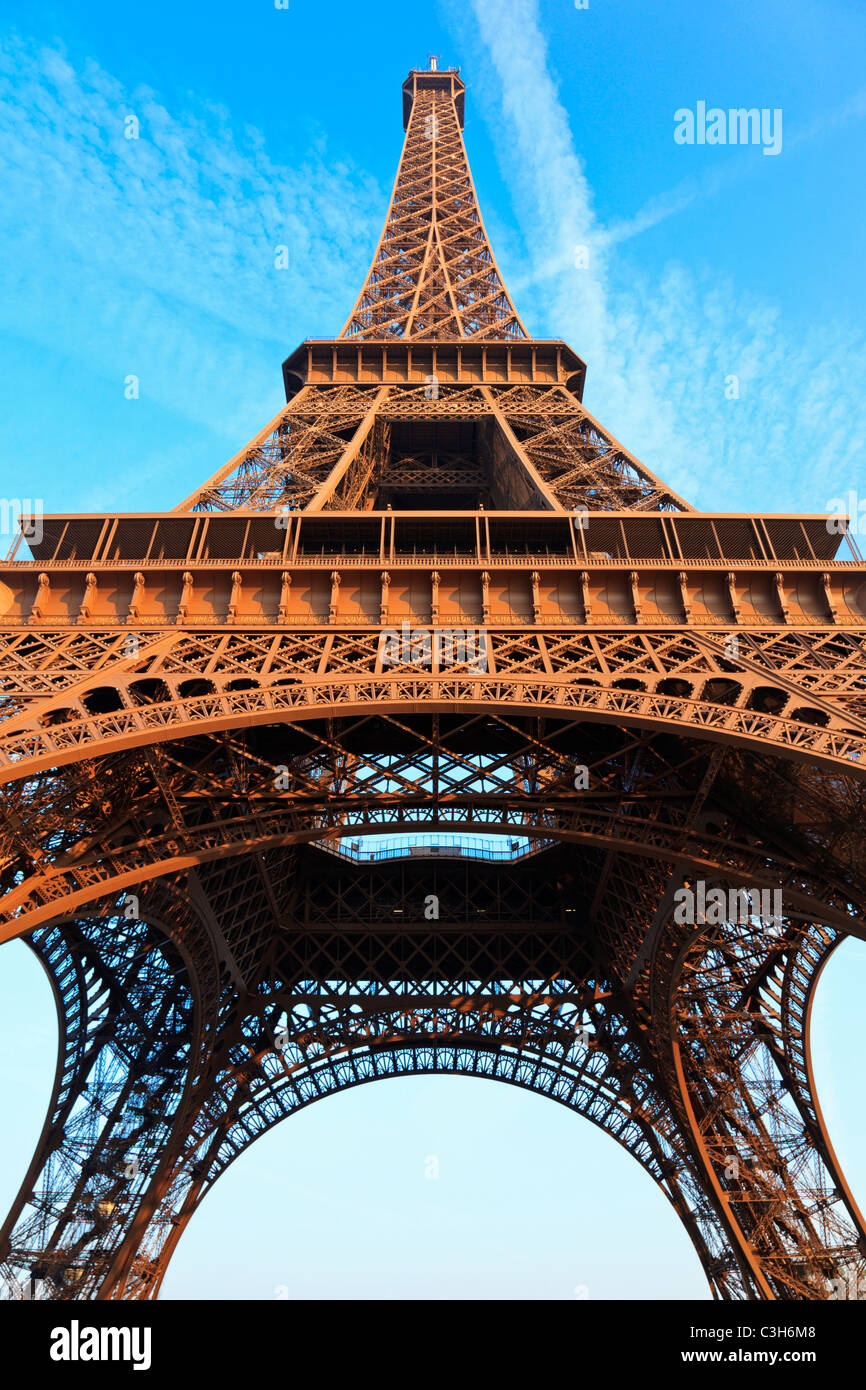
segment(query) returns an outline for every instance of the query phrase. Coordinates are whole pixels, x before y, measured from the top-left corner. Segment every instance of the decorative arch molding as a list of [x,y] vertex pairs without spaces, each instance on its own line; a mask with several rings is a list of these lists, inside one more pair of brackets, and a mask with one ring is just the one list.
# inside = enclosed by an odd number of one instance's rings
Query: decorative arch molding
[[659,1136],[611,1094],[607,1096],[581,1082],[579,1072],[566,1073],[562,1057],[524,1049],[504,1051],[465,1030],[457,1042],[438,1036],[419,1036],[380,1045],[363,1044],[298,1073],[269,1099],[267,1113],[248,1116],[224,1137],[213,1168],[174,1224],[163,1252],[159,1281],[149,1295],[156,1298],[170,1261],[188,1225],[219,1178],[257,1139],[318,1101],[367,1084],[399,1077],[456,1075],[494,1081],[549,1098],[600,1128],[634,1157],[659,1186],[684,1225],[709,1280],[715,1298],[746,1297],[748,1288],[719,1219],[703,1200],[690,1172],[687,1154],[678,1146],[676,1135]]
[[350,678],[224,691],[220,694],[129,706],[97,716],[85,710],[79,719],[9,733],[0,743],[0,783],[14,781],[48,768],[68,765],[81,759],[191,736],[277,722],[362,715],[372,708],[384,713],[470,713],[501,709],[515,715],[586,719],[654,730],[676,730],[695,738],[764,751],[769,745],[783,757],[843,768],[854,776],[866,776],[866,733],[854,730],[852,717],[841,714],[818,725],[761,711],[641,690],[531,678],[462,676],[418,676]]

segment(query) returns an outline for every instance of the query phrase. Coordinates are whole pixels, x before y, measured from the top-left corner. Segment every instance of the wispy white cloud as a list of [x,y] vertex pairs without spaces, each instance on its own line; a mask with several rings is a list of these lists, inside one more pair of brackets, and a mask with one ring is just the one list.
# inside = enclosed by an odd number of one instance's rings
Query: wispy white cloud
[[[682,181],[671,189],[652,197],[637,213],[609,225],[606,230],[607,242],[616,243],[628,240],[655,226],[700,201],[713,197],[732,184],[752,175],[757,167],[754,163],[741,161],[724,167],[715,167],[701,177]],[[830,133],[866,116],[866,87],[853,94],[833,109],[822,114],[800,128],[784,135],[784,145],[787,151],[822,140]]]
[[[716,191],[727,175],[713,173],[657,197],[630,219],[605,227],[595,212],[592,193],[550,68],[537,0],[472,0],[471,10],[495,79],[472,80],[475,94],[488,121],[524,238],[528,273],[515,279],[514,292],[525,319],[538,331],[567,338],[589,363],[587,405],[648,465],[699,506],[733,509],[819,509],[865,475],[866,405],[862,387],[866,365],[866,344],[860,331],[829,318],[804,342],[787,331],[779,305],[746,293],[708,268],[693,269],[673,260],[655,281],[623,258],[619,243]],[[865,113],[862,92],[799,134],[803,142]],[[448,9],[453,23],[466,36],[466,11],[454,1]],[[738,377],[739,399],[726,398],[726,380]],[[589,264],[581,270],[574,261],[576,247],[586,247]]]
[[610,245],[627,241],[692,206],[695,202],[719,192],[726,182],[743,176],[741,172],[746,166],[742,164],[736,168],[716,169],[699,179],[684,180],[673,188],[651,198],[635,214],[609,224],[605,238]]
[[[183,419],[217,427],[241,443],[278,405],[280,360],[302,337],[338,333],[357,293],[378,228],[386,195],[367,174],[333,157],[323,136],[311,129],[307,154],[295,165],[278,163],[268,154],[262,134],[249,127],[237,131],[227,110],[190,99],[185,111],[171,112],[147,89],[128,90],[94,62],[73,66],[60,48],[45,48],[13,35],[0,51],[0,234],[4,247],[4,293],[0,300],[0,325],[32,344],[60,347],[91,370],[121,381],[128,373],[140,376],[142,394]],[[139,121],[139,139],[125,139],[125,120],[132,115]],[[276,247],[288,247],[288,269],[275,267]]]

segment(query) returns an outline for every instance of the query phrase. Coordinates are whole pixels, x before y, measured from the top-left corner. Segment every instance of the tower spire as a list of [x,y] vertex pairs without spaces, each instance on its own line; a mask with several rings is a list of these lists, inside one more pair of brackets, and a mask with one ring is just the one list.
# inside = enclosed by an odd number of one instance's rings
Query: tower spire
[[413,69],[403,84],[405,141],[385,225],[361,293],[341,333],[340,337],[486,340],[527,338],[527,332],[505,287],[484,227],[462,137],[465,86],[456,70],[439,71],[437,55],[429,55],[430,69]]
[[288,405],[234,457],[181,503],[176,511],[377,511],[387,507],[455,511],[479,509],[537,511],[594,510],[689,511],[692,507],[623,447],[581,404],[585,366],[565,342],[530,339],[504,284],[483,225],[463,139],[465,85],[457,68],[438,68],[438,55],[429,55],[430,69],[413,69],[403,84],[404,145],[383,232],[359,297],[338,339],[302,343],[283,365]]

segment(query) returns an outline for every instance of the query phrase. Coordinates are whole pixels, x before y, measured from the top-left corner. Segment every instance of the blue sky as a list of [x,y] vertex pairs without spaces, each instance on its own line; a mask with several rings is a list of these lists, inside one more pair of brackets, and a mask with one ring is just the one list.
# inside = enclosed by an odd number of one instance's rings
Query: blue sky
[[[67,6],[5,0],[0,43],[0,492],[42,501],[48,511],[170,508],[229,457],[281,406],[281,359],[305,337],[336,335],[353,304],[381,226],[402,141],[400,82],[432,52],[460,67],[468,85],[466,140],[486,222],[507,283],[531,333],[564,338],[588,361],[587,405],[638,457],[701,508],[823,511],[834,496],[866,495],[863,228],[866,209],[866,13],[860,3],[754,0],[749,4],[606,0],[443,0],[433,4],[237,3]],[[430,1079],[370,1087],[317,1105],[259,1143],[222,1181],[180,1246],[165,1292],[267,1298],[277,1284],[311,1292],[569,1297],[582,1284],[595,1296],[703,1296],[703,1280],[687,1240],[646,1178],[607,1140],[557,1107],[492,1083]],[[12,1194],[39,1126],[53,1068],[51,996],[17,944],[0,979],[0,1104],[10,1123],[0,1162],[0,1205]],[[866,953],[849,944],[827,971],[816,1010],[816,1064],[832,1133],[866,1202],[863,1087],[855,1029]],[[706,105],[782,109],[783,147],[775,158],[752,146],[679,146],[673,139],[675,110]],[[423,1179],[424,1157],[440,1156],[440,1179]],[[139,140],[123,138],[128,115],[139,120]],[[138,400],[124,397],[127,376],[139,378]],[[280,245],[290,248],[287,270],[273,264]],[[726,398],[725,382],[738,377],[739,399]]]

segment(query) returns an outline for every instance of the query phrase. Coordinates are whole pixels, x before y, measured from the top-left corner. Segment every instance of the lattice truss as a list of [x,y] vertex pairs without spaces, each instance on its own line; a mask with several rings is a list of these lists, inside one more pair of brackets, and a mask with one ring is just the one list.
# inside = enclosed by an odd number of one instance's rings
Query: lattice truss
[[[583,1113],[623,1143],[658,1181],[687,1226],[717,1297],[834,1297],[862,1273],[860,1218],[839,1174],[811,1091],[806,1020],[816,977],[829,952],[847,930],[865,935],[861,783],[830,772],[675,737],[572,720],[440,717],[369,716],[227,732],[88,761],[12,784],[2,847],[6,935],[47,914],[31,937],[63,1001],[65,1059],[42,1144],[2,1236],[8,1283],[52,1298],[152,1297],[185,1223],[224,1167],[269,1126],[323,1094],[381,1076],[429,1070],[463,1071],[537,1089]],[[333,847],[368,830],[422,827],[504,831],[537,849],[516,863],[407,862],[367,865],[333,857]],[[673,925],[671,890],[686,874],[724,883],[783,884],[785,915],[770,934],[757,922],[686,929]],[[574,790],[574,766],[587,767],[591,792]]]
[[374,431],[372,409],[379,392],[340,385],[332,388],[306,388],[232,463],[227,477],[219,474],[199,491],[190,504],[194,510],[229,511],[240,509],[291,511],[309,506],[347,455],[357,453],[352,487],[343,500],[347,509],[356,505],[365,488],[356,479],[381,467],[385,453],[384,427]]
[[410,492],[416,490],[428,492],[432,484],[442,489],[463,491],[467,490],[485,494],[489,500],[489,485],[486,470],[481,467],[473,467],[473,461],[466,458],[465,454],[446,449],[407,450],[390,457],[380,475],[380,487]]
[[361,294],[340,336],[382,339],[404,336],[419,340],[451,340],[524,339],[527,335],[500,276],[482,221],[453,99],[446,91],[420,90],[415,97],[386,224]]
[[526,455],[562,506],[571,510],[633,509],[637,511],[684,510],[692,509],[612,437],[564,387],[520,386],[493,388],[493,398]]
[[[442,667],[412,646],[391,655],[386,668],[378,632],[314,632],[248,633],[181,629],[138,634],[139,656],[128,657],[127,632],[37,631],[0,633],[0,769],[57,766],[71,757],[177,735],[187,729],[263,720],[362,702],[466,700],[485,705],[627,717],[749,742],[756,751],[770,743],[782,751],[833,758],[855,769],[866,753],[866,637],[857,631],[712,630],[514,632],[493,630],[485,634],[485,673],[478,674],[476,653]],[[728,656],[730,635],[737,637],[738,658]]]
[[[472,423],[491,436],[484,453],[447,461],[449,472],[476,469],[501,508],[518,504],[505,481],[490,477],[488,461],[497,441],[519,470],[541,479],[547,493],[538,492],[532,505],[546,509],[594,510],[631,509],[638,511],[688,510],[690,505],[662,483],[591,416],[572,393],[560,386],[481,387],[464,385],[414,386],[392,384],[366,387],[347,385],[304,387],[273,422],[184,505],[196,511],[229,511],[240,509],[274,511],[363,509],[374,501],[380,480],[402,462],[391,450],[392,424],[408,420],[429,425]],[[455,479],[438,475],[444,461],[433,460],[433,446],[413,482],[427,490],[452,486]]]

